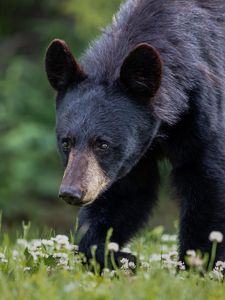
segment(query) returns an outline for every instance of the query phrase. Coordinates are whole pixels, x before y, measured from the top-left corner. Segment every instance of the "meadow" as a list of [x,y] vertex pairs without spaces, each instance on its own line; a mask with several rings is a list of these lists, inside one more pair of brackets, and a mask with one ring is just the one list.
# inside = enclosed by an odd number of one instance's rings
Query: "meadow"
[[[218,262],[216,268],[211,268],[216,248],[216,241],[212,242],[212,255],[208,258],[192,251],[187,252],[188,271],[184,269],[184,265],[178,262],[177,226],[171,225],[178,216],[176,198],[166,191],[160,195],[161,205],[150,224],[156,228],[143,230],[126,247],[125,251],[130,251],[138,257],[137,267],[123,259],[122,267],[113,271],[105,268],[100,275],[95,259],[90,266],[82,264],[84,258],[77,254],[77,242],[74,238],[74,230],[68,236],[64,235],[71,227],[78,211],[57,200],[57,192],[63,172],[56,149],[55,132],[54,94],[48,85],[43,62],[46,48],[51,40],[56,37],[66,40],[78,58],[90,42],[100,34],[101,28],[110,22],[112,16],[122,1],[118,0],[109,1],[101,0],[69,0],[59,1],[11,0],[0,3],[0,131],[1,142],[0,153],[1,158],[0,169],[0,208],[3,212],[3,222],[0,221],[0,300],[27,300],[32,299],[45,300],[70,299],[95,300],[126,299],[161,300],[174,299],[221,300],[225,298],[225,289],[223,271],[225,267],[224,262]],[[164,182],[168,176],[171,167],[163,164],[159,167]],[[28,222],[21,224],[22,220],[32,220],[32,225]],[[209,261],[209,271],[205,271],[206,262]],[[117,245],[108,244],[109,248],[116,249]],[[54,230],[44,229],[46,225]],[[162,223],[165,227],[157,226]]]
[[[137,237],[123,250],[137,255],[138,261],[136,266],[123,259],[121,267],[113,271],[106,268],[100,273],[94,258],[89,266],[83,264],[84,258],[77,253],[77,248],[72,231],[69,236],[56,234],[52,231],[39,233],[38,239],[33,237],[32,226],[23,223],[15,239],[10,239],[8,234],[1,230],[0,256],[0,300],[55,299],[86,299],[107,299],[144,299],[166,299],[205,299],[224,299],[225,289],[223,276],[224,262],[217,262],[217,267],[204,272],[205,259],[193,251],[187,252],[187,261],[190,269],[186,271],[183,264],[177,261],[177,234],[166,234],[163,227],[159,226],[151,230],[146,230]],[[117,245],[109,243],[107,248],[116,250]]]

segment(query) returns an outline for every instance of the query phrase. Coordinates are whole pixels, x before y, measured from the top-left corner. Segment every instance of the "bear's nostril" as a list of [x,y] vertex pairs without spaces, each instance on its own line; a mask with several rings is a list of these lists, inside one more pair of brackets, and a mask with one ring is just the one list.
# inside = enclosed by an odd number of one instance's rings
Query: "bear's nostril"
[[81,204],[82,200],[84,196],[84,192],[81,190],[77,188],[69,187],[62,186],[60,189],[59,193],[59,197],[66,201],[67,202],[72,205],[77,205]]

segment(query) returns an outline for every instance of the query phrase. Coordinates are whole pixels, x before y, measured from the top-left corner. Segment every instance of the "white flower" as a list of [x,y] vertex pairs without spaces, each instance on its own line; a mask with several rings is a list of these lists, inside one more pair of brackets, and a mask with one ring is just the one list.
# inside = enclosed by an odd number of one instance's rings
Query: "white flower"
[[131,253],[131,249],[127,247],[123,248],[122,247],[121,251],[127,253]]
[[141,268],[146,269],[144,270],[148,270],[150,268],[150,264],[147,262],[141,262]]
[[176,242],[177,240],[177,235],[175,235],[163,234],[161,238],[162,241],[165,242]]
[[59,250],[63,248],[64,249],[71,251],[75,250],[76,252],[78,250],[78,246],[75,246],[69,243],[67,244],[62,244],[58,247],[57,245],[56,249]]
[[24,269],[24,272],[26,272],[31,270],[31,267],[24,267],[23,271]]
[[110,273],[110,277],[112,278],[115,277],[116,273],[115,269],[114,271],[113,269]]
[[102,273],[103,275],[108,274],[110,273],[110,269],[106,268],[105,267],[102,271]]
[[56,250],[58,250],[65,249],[70,251],[75,250],[77,250],[78,247],[74,245],[70,244],[69,239],[67,236],[63,235],[58,235],[54,238],[52,238],[50,239],[52,240],[48,241],[49,246],[51,241],[52,242],[56,244],[55,245]]
[[216,267],[220,269],[218,270],[224,270],[225,268],[225,262],[221,261],[217,261],[216,263]]
[[42,244],[41,240],[32,240],[31,243],[32,246],[37,249],[38,247],[39,249],[42,245]]
[[119,245],[117,243],[111,242],[108,244],[108,250],[115,251],[115,252],[119,251]]
[[221,243],[223,240],[223,234],[221,232],[217,231],[212,231],[209,236],[209,240],[212,242],[214,241],[218,243]]
[[5,258],[5,257],[4,253],[0,253],[0,260]]
[[173,268],[177,266],[177,262],[172,260],[168,257],[167,258],[163,260],[164,265],[165,267],[171,269],[169,268]]
[[42,246],[41,240],[32,240],[29,246],[28,245],[29,251],[32,251],[30,252],[35,251],[36,251],[40,249]]
[[128,263],[128,259],[126,258],[122,258],[120,261],[122,264],[127,263]]
[[123,257],[120,261],[122,264],[121,269],[126,269],[124,270],[129,269],[129,263],[128,259],[124,258]]
[[129,268],[134,269],[136,268],[136,266],[134,262],[129,262],[128,264]]
[[36,252],[29,251],[30,254],[34,260],[35,261],[39,260],[38,259],[38,254],[37,256]]
[[22,246],[27,247],[28,245],[28,244],[27,240],[23,239],[17,239],[17,244]]
[[215,268],[210,274],[210,278],[215,280],[222,281],[223,279],[223,273],[219,270]]
[[41,241],[42,245],[52,247],[54,246],[54,242],[51,240],[42,239]]
[[55,258],[61,258],[68,259],[68,255],[65,253],[54,253],[53,256]]
[[186,269],[185,265],[182,261],[178,261],[177,263],[177,267],[181,270],[185,270]]
[[188,265],[192,267],[201,267],[204,263],[204,261],[198,256],[189,256],[187,260]]
[[71,250],[79,251],[77,250],[79,249],[78,245],[71,245],[72,249]]
[[50,239],[56,242],[56,243],[64,245],[69,243],[69,238],[67,236],[63,235],[58,235],[54,238],[52,238]]
[[166,252],[170,251],[171,248],[166,245],[162,245],[160,248],[161,253],[162,252]]
[[88,271],[86,274],[87,275],[90,277],[94,277],[94,276],[93,272]]
[[178,252],[176,251],[171,251],[169,254],[170,258],[176,258],[178,256]]
[[162,260],[170,260],[170,256],[167,252],[167,254],[162,254],[161,258],[162,256]]
[[16,260],[17,260],[17,259],[20,255],[20,254],[17,250],[13,250],[12,255],[13,255],[13,259]]
[[187,250],[186,252],[187,256],[190,256],[195,257],[196,256],[196,252],[193,250]]
[[149,259],[150,262],[154,262],[155,261],[156,262],[161,261],[162,257],[161,254],[159,254],[155,253],[151,255]]
[[69,259],[67,254],[65,253],[54,253],[53,256],[55,258],[58,260],[58,264],[64,266],[66,266],[68,263]]
[[2,253],[0,253],[0,263],[8,263],[8,260],[6,259],[4,254]]
[[116,271],[115,270],[111,271],[107,268],[104,268],[101,274],[102,276],[112,278],[116,275]]

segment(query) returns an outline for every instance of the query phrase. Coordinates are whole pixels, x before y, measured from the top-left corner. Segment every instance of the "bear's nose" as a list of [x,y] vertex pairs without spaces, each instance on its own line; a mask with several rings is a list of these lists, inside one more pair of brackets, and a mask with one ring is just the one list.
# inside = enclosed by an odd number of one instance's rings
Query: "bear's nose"
[[63,186],[61,186],[59,192],[59,198],[61,198],[68,203],[72,205],[80,205],[82,204],[82,200],[84,197],[84,192],[78,188]]

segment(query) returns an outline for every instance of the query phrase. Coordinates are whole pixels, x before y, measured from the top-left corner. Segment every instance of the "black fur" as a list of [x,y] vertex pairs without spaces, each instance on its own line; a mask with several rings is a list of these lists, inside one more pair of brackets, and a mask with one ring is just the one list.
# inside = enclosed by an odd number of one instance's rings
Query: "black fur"
[[[117,242],[120,246],[127,242],[147,220],[152,207],[157,197],[158,173],[157,162],[160,157],[167,157],[171,162],[173,169],[172,173],[174,184],[181,199],[180,242],[180,259],[183,260],[187,249],[198,249],[204,252],[210,252],[210,243],[208,237],[211,231],[216,230],[220,231],[225,235],[225,61],[225,0],[174,0],[170,1],[160,0],[130,0],[121,7],[112,24],[106,28],[100,39],[94,42],[82,59],[81,64],[87,77],[82,83],[74,85],[69,84],[58,96],[57,123],[57,133],[60,148],[62,138],[70,134],[76,141],[76,147],[83,151],[92,137],[96,135],[109,141],[112,150],[106,154],[95,153],[100,165],[110,179],[107,189],[94,203],[81,209],[79,226],[89,228],[80,243],[80,250],[90,257],[90,245],[99,244],[98,260],[103,265],[103,252],[106,233],[109,228],[114,227],[112,241]],[[125,81],[121,73],[130,54],[141,42],[157,49],[151,54],[138,57],[133,64],[129,62]],[[133,76],[133,66],[141,65],[141,75],[130,90]],[[217,259],[225,260],[225,240],[218,246]],[[143,67],[150,61],[152,66],[152,73]],[[139,63],[145,56],[145,64]],[[66,164],[66,155],[62,154]]]

